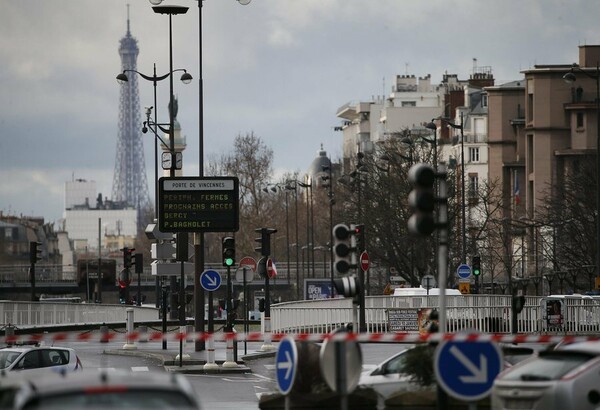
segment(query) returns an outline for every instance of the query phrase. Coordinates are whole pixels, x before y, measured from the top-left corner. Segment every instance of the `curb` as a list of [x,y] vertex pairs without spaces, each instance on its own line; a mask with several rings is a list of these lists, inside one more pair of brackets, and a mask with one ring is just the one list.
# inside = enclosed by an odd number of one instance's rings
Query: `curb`
[[[242,363],[238,363],[238,367],[232,368],[223,368],[222,366],[215,369],[204,369],[205,360],[193,359],[182,360],[183,367],[179,367],[179,361],[169,355],[159,353],[136,350],[104,350],[103,354],[111,355],[143,357],[157,360],[161,362],[166,371],[175,373],[190,374],[220,374],[243,373],[252,373],[251,369]],[[218,365],[222,365],[224,361],[214,361]]]

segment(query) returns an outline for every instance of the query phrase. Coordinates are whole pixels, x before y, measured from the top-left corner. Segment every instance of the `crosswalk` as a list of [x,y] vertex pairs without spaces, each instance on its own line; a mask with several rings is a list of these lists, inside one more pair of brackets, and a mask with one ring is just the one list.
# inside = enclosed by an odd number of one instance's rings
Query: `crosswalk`
[[104,367],[97,367],[98,371],[102,371],[106,372],[117,371],[129,370],[132,372],[149,372],[150,370],[148,366],[133,366],[129,368],[128,368]]

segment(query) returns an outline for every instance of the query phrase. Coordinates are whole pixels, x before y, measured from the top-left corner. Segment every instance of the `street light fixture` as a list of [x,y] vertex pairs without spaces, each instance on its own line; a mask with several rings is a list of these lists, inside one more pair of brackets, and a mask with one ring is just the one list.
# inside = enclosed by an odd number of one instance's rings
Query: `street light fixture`
[[[158,140],[159,140],[168,148],[169,148],[159,136],[156,128],[157,124],[157,83],[171,76],[174,72],[183,71],[183,73],[180,79],[184,84],[189,84],[192,80],[192,76],[184,69],[177,69],[163,75],[157,76],[156,71],[156,64],[154,64],[154,68],[153,75],[151,76],[146,75],[136,70],[130,69],[123,70],[123,72],[117,75],[116,78],[117,82],[122,85],[128,82],[129,80],[126,74],[128,72],[136,73],[144,79],[153,83],[154,95],[154,105],[155,109],[154,114],[154,122],[155,128],[152,129],[155,136],[155,150],[154,154],[155,160],[155,218],[158,218],[158,207],[156,203],[158,199]],[[148,118],[148,124],[150,127],[149,120],[150,112],[152,107],[147,110],[146,114]],[[171,155],[174,153],[169,150]],[[141,131],[145,132],[144,129]]]
[[596,81],[596,98],[595,103],[596,107],[596,128],[597,136],[596,159],[597,174],[596,175],[597,180],[596,183],[596,234],[596,276],[600,276],[600,68],[597,61],[595,72],[595,74],[591,74],[574,63],[570,70],[562,77],[566,83],[571,84],[577,80],[575,73],[577,71]]
[[[464,149],[464,121],[463,114],[461,111],[460,116],[460,124],[456,124],[445,118],[439,117],[437,119],[454,129],[460,129],[461,161],[461,233],[462,239],[461,256],[461,261],[463,264],[467,264],[466,257],[466,212],[465,189],[465,172]],[[432,121],[431,123],[427,124],[426,128],[431,129],[437,129],[436,125]]]

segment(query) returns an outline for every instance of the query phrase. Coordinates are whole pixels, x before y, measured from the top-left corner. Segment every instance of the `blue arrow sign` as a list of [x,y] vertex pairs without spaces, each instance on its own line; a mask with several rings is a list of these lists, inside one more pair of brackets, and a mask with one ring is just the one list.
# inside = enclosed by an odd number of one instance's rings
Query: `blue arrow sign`
[[436,350],[434,362],[434,367],[437,380],[441,387],[450,395],[460,400],[469,401],[477,401],[487,396],[492,389],[494,380],[502,369],[503,363],[501,350],[495,343],[489,342],[448,341],[439,345]]
[[287,336],[280,342],[276,356],[276,375],[279,391],[285,395],[289,393],[293,385],[295,379],[297,368],[297,351],[295,341],[289,336]]
[[215,291],[220,287],[221,283],[221,276],[217,271],[213,270],[205,270],[200,277],[200,283],[203,288],[207,291]]
[[457,269],[457,274],[460,278],[464,279],[468,279],[471,275],[471,268],[469,265],[465,264],[461,264]]

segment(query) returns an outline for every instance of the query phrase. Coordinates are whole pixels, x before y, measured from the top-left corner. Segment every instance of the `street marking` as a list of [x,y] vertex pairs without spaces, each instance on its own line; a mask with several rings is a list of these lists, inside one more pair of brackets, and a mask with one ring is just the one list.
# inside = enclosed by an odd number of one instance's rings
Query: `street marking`
[[149,371],[149,368],[146,366],[135,366],[130,369],[134,372],[145,372]]

